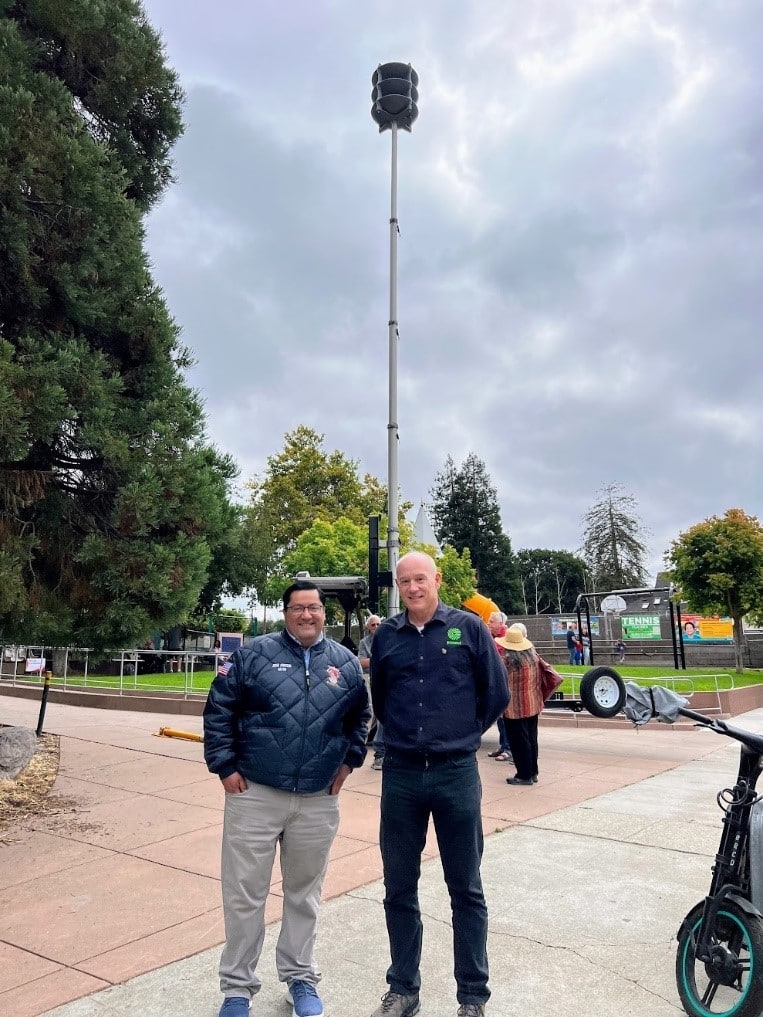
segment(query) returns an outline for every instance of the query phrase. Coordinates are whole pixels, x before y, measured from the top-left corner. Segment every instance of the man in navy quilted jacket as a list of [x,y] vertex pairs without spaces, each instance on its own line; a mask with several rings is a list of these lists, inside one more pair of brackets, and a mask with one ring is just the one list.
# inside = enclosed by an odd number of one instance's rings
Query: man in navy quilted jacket
[[283,918],[275,955],[279,981],[286,982],[295,1017],[321,1017],[324,1008],[315,988],[321,976],[313,957],[318,909],[329,853],[339,823],[338,794],[351,770],[363,764],[370,711],[365,683],[357,658],[340,644],[323,636],[326,597],[313,582],[300,579],[283,592],[285,632],[257,637],[250,646],[237,650],[220,669],[211,686],[204,712],[204,753],[209,770],[219,776],[225,791],[221,876],[226,939],[220,963],[220,983],[224,998],[219,1017],[247,1017],[251,998],[262,984],[255,973],[265,935],[265,910],[276,848],[279,844],[283,894]]

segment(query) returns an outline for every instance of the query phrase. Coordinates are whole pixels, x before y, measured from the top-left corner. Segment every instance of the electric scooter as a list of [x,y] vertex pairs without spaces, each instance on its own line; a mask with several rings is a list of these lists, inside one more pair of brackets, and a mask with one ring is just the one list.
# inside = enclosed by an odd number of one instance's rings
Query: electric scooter
[[675,971],[677,990],[684,1009],[690,1017],[760,1017],[763,1012],[763,799],[755,790],[763,768],[763,735],[740,729],[687,708],[687,700],[662,687],[644,688],[629,682],[625,684],[626,696],[625,715],[640,724],[655,716],[670,723],[680,714],[715,733],[740,742],[739,768],[734,786],[720,790],[716,798],[723,814],[723,828],[708,895],[690,910],[679,927]]

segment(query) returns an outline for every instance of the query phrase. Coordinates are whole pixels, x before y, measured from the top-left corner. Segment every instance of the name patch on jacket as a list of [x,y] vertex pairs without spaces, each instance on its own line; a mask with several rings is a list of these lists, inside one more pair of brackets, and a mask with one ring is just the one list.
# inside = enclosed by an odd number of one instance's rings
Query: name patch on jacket
[[286,671],[292,668],[292,664],[288,662],[273,662],[270,666],[280,672]]

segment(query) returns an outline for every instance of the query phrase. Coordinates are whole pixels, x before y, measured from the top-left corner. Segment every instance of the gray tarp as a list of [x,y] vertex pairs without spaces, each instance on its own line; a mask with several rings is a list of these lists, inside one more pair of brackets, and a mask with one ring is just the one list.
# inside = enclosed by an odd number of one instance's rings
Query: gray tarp
[[625,682],[626,699],[623,711],[628,718],[636,725],[644,725],[656,715],[660,722],[673,723],[679,718],[679,709],[689,706],[687,699],[661,686],[655,686],[650,688],[642,687],[633,682]]

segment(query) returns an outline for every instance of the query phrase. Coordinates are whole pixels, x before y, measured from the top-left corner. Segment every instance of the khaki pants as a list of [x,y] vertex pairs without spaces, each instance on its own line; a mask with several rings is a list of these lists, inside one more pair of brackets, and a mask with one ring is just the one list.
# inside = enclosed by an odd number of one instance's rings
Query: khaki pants
[[264,916],[276,847],[280,839],[280,858],[283,881],[283,918],[276,949],[276,963],[279,980],[289,984],[294,980],[304,980],[316,985],[321,976],[314,959],[318,907],[330,849],[339,824],[338,797],[323,792],[305,795],[281,791],[260,784],[251,784],[242,794],[226,794],[221,867],[223,904],[226,938],[220,965],[220,987],[225,996],[253,996],[262,984],[255,972],[263,945],[265,930]]

